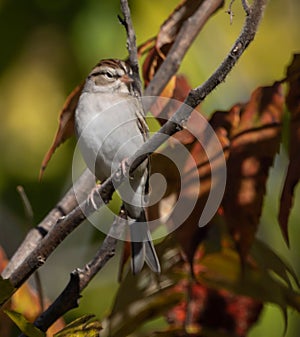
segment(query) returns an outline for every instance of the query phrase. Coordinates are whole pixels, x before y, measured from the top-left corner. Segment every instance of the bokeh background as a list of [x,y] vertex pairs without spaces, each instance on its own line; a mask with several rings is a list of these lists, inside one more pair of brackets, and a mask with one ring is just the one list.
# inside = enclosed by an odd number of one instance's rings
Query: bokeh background
[[[118,0],[77,0],[0,0],[0,198],[0,244],[9,256],[15,251],[30,227],[16,189],[19,184],[24,187],[34,211],[34,224],[38,223],[72,184],[71,169],[75,140],[70,140],[57,150],[48,167],[42,182],[37,181],[41,161],[52,140],[57,127],[58,114],[68,94],[83,80],[90,70],[100,59],[108,57],[125,58],[127,54],[124,28],[118,22],[117,16],[120,12]],[[236,103],[246,101],[257,86],[269,84],[284,77],[286,66],[290,63],[293,53],[300,51],[300,2],[296,0],[271,0],[269,4],[255,41],[248,49],[225,82],[207,98],[203,105],[203,110],[208,116],[218,109],[227,109]],[[191,48],[180,69],[189,79],[192,86],[200,85],[219,64],[231,47],[241,28],[245,16],[239,0],[233,6],[234,15],[232,25],[225,11],[229,4],[227,0],[225,6],[207,24]],[[280,192],[287,163],[287,149],[283,146],[272,170],[268,184],[268,191],[258,236],[264,239],[277,252],[292,265],[300,278],[300,251],[298,247],[300,210],[299,206],[300,192],[298,187],[290,224],[291,248],[286,247],[281,236],[276,218]],[[87,221],[65,241],[41,269],[41,275],[45,292],[50,299],[54,299],[65,285],[72,270],[81,266],[92,257],[102,237]],[[68,316],[93,311],[100,319],[108,313],[117,285],[117,264],[114,258],[84,293],[79,307]],[[159,0],[145,1],[131,0],[130,5],[139,44],[157,34],[160,25],[179,2],[174,0]],[[283,318],[278,308],[267,304],[259,323],[252,331],[250,336],[283,336]],[[288,337],[296,336],[300,333],[299,313],[289,312]]]

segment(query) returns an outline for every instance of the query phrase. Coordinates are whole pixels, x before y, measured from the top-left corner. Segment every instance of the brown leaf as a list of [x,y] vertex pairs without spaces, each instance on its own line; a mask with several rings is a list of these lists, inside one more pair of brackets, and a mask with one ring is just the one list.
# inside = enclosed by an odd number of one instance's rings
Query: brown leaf
[[225,192],[222,205],[226,221],[235,241],[242,260],[244,261],[252,244],[258,226],[263,204],[263,200],[266,190],[266,183],[271,165],[279,148],[281,136],[281,125],[284,99],[282,93],[282,86],[277,82],[273,86],[267,87],[260,87],[254,91],[249,102],[244,105],[235,105],[228,113],[224,113],[223,118],[224,127],[228,130],[230,137],[229,157],[227,163],[227,172],[228,172]]
[[46,167],[57,147],[74,134],[74,118],[75,112],[80,95],[84,85],[83,83],[76,87],[67,98],[65,102],[59,118],[59,126],[57,131],[53,142],[50,148],[44,157],[40,170],[39,177],[40,181],[46,168]]
[[[210,122],[223,148],[225,157],[229,156],[227,169],[228,173],[227,186],[223,202],[223,211],[242,258],[245,258],[250,248],[258,226],[269,168],[272,164],[279,147],[283,101],[280,84],[276,83],[272,87],[259,88],[253,92],[250,101],[246,104],[237,104],[228,112],[216,112],[211,119]],[[204,237],[207,229],[198,227],[198,222],[207,201],[208,195],[211,189],[211,164],[208,160],[205,150],[197,140],[185,145],[191,157],[182,158],[180,167],[175,168],[168,159],[163,159],[157,155],[152,158],[152,173],[162,173],[167,181],[167,190],[162,200],[150,208],[150,219],[157,218],[164,200],[174,194],[173,203],[175,203],[179,196],[188,203],[196,197],[197,201],[195,206],[190,214],[175,232],[177,238],[189,260],[192,261],[194,252],[198,244]],[[179,153],[180,144],[171,144],[159,153],[164,157],[168,152]],[[175,208],[167,221],[168,225],[173,227],[182,210]],[[193,121],[190,126],[202,133],[203,129]],[[201,188],[197,190],[197,185],[193,182],[200,176]],[[193,168],[193,162],[197,164],[197,169]],[[182,181],[180,181],[180,175],[175,172],[180,172],[182,176]],[[171,203],[169,209],[173,208]]]
[[[176,237],[187,257],[190,262],[192,262],[194,252],[199,243],[206,236],[207,228],[199,228],[199,220],[207,201],[208,196],[212,188],[211,183],[211,164],[216,166],[217,160],[210,164],[205,150],[196,138],[204,140],[203,134],[205,133],[203,125],[203,120],[199,119],[199,111],[193,110],[184,130],[177,133],[169,139],[166,147],[151,156],[151,174],[158,173],[163,175],[167,182],[167,188],[163,197],[156,203],[149,202],[153,205],[148,208],[148,212],[149,220],[154,220],[169,214],[167,225],[170,228],[177,228],[175,232]],[[173,76],[164,91],[164,96],[173,98],[173,100],[157,100],[150,110],[162,125],[173,115],[187,95],[191,88],[188,82],[184,76]],[[229,146],[228,137],[228,133],[223,124],[218,123],[214,118],[211,124],[220,143],[224,149],[226,156],[228,151],[225,150]],[[195,202],[195,204],[189,215],[178,228],[177,224],[181,213],[185,211],[179,207],[170,212],[178,199],[179,193],[183,206]],[[176,165],[169,160],[168,157],[180,156],[182,144],[187,148],[189,156],[184,155],[177,161]],[[201,189],[195,183],[199,178],[201,181]],[[156,199],[155,195],[151,194],[150,198]],[[151,191],[155,192],[155,186]],[[176,143],[175,139],[181,143]]]
[[[143,76],[146,86],[147,86],[162,63],[175,40],[176,37],[182,25],[190,16],[194,14],[197,8],[202,4],[203,0],[187,0],[181,2],[175,9],[161,27],[159,32],[155,40],[155,46],[149,51],[142,68],[143,72]],[[146,49],[150,44],[154,40],[150,40],[140,47],[139,50]]]
[[294,198],[294,190],[300,179],[300,159],[299,155],[300,143],[300,54],[295,54],[292,62],[287,70],[287,81],[289,85],[289,90],[286,99],[286,103],[291,115],[290,124],[290,132],[289,163],[280,202],[280,208],[278,217],[282,232],[287,244],[289,244],[288,227],[288,221]]
[[[193,131],[192,135],[194,139],[191,143],[174,143],[169,142],[167,146],[151,157],[151,174],[159,173],[165,177],[166,181],[166,191],[162,198],[148,209],[150,221],[168,215],[168,219],[166,223],[169,229],[176,228],[175,235],[189,262],[192,262],[195,249],[205,236],[209,226],[199,228],[199,221],[211,190],[216,187],[212,185],[211,178],[212,168],[216,171],[221,168],[218,158],[219,153],[215,153],[215,160],[209,161],[206,151],[196,138],[195,140],[194,134],[201,133],[201,138],[204,143],[210,141],[204,137],[205,130],[201,123],[203,120],[195,118],[189,126]],[[228,141],[227,134],[223,127],[215,123],[213,126],[215,133],[221,145],[218,150],[224,148],[225,158],[227,154]],[[186,214],[187,204],[190,208],[188,216],[180,223],[181,214]],[[172,210],[180,195],[180,203]],[[176,158],[176,165],[168,158]],[[155,195],[150,194],[150,197],[156,200]],[[187,151],[182,151],[183,144]],[[155,193],[156,189],[155,187],[151,190]],[[195,115],[200,113],[194,110]],[[190,132],[188,128],[186,131]]]
[[[157,99],[151,107],[151,111],[154,117],[158,120],[161,125],[165,124],[173,114],[174,114],[186,97],[191,89],[191,87],[188,81],[184,75],[174,75],[168,83],[161,94],[162,99]],[[191,115],[186,125],[185,129],[174,134],[169,140],[170,143],[175,139],[180,141],[183,144],[188,144],[193,142],[195,138],[193,134],[189,130],[190,126],[193,125],[196,118],[195,114],[199,114],[195,109]],[[166,99],[170,97],[170,100]]]

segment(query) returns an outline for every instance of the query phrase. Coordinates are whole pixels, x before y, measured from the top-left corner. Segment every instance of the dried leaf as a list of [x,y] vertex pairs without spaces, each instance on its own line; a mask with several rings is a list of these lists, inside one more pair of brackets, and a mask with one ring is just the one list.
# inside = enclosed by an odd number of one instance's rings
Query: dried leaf
[[222,204],[225,218],[236,244],[243,262],[245,260],[252,245],[259,222],[263,204],[263,200],[266,190],[266,183],[271,165],[279,148],[281,137],[281,126],[284,102],[281,85],[275,82],[274,85],[269,87],[260,87],[254,91],[249,102],[243,106],[239,104],[235,106],[227,113],[223,114],[223,120],[224,128],[228,129],[230,142],[229,151],[229,157],[227,163],[227,171],[228,173],[225,192]]
[[[202,4],[203,0],[187,0],[181,2],[175,9],[161,27],[159,32],[155,40],[155,46],[149,51],[145,61],[143,65],[143,76],[146,87],[164,60],[183,24],[190,16],[194,14],[197,8]],[[147,41],[145,45],[149,46],[149,41]],[[146,49],[142,45],[139,49]]]
[[[149,216],[150,220],[169,217],[166,221],[167,228],[172,229],[176,228],[175,235],[189,261],[192,262],[194,252],[200,242],[205,236],[207,231],[206,227],[199,227],[199,221],[206,205],[209,194],[216,188],[217,181],[212,184],[211,177],[212,171],[217,172],[225,172],[225,160],[220,160],[227,156],[228,139],[226,131],[222,125],[218,124],[215,120],[211,123],[218,141],[218,148],[212,145],[217,141],[211,142],[210,135],[206,128],[202,118],[196,116],[199,112],[194,111],[194,117],[188,125],[185,131],[190,133],[194,139],[191,143],[185,144],[186,152],[182,148],[182,143],[175,143],[169,142],[169,145],[165,147],[151,157],[151,172],[160,174],[164,176],[166,180],[166,191],[162,198],[157,198],[155,194],[156,190],[154,187],[150,196],[151,209],[149,207]],[[191,205],[188,216],[181,221],[182,215],[187,213],[187,205]],[[208,159],[206,144],[210,144],[210,162]],[[179,197],[180,195],[180,203],[173,209]],[[172,162],[169,158],[176,158],[176,164]],[[203,145],[196,139],[194,135],[197,135]],[[151,200],[159,200],[156,204]],[[162,212],[166,209],[166,213]]]
[[287,81],[289,85],[289,90],[286,99],[287,106],[291,114],[290,123],[290,135],[289,158],[289,164],[280,201],[280,209],[278,218],[285,241],[289,244],[288,227],[288,221],[294,198],[294,191],[300,179],[300,159],[299,155],[300,141],[300,54],[295,54],[292,62],[287,69]]
[[[184,100],[188,94],[191,89],[191,87],[187,79],[184,75],[174,75],[168,83],[161,94],[161,98],[156,100],[154,104],[151,107],[151,112],[155,118],[159,121],[161,125],[165,124],[176,111]],[[197,121],[197,115],[199,111],[193,110],[189,119],[186,124],[184,129],[178,132],[171,137],[168,141],[171,145],[174,143],[173,139],[179,140],[183,144],[189,144],[194,141],[195,137],[189,130],[196,129],[194,125],[195,121]],[[170,100],[166,99],[170,97]]]
[[59,126],[57,131],[53,142],[50,148],[43,159],[39,175],[39,179],[41,179],[49,161],[57,148],[60,145],[74,134],[74,118],[75,112],[80,95],[84,84],[81,84],[75,88],[67,98],[65,102],[59,118]]
[[[190,260],[192,259],[193,252],[201,239],[205,236],[206,229],[199,229],[198,222],[208,194],[210,186],[210,181],[209,177],[211,170],[209,163],[207,163],[207,156],[204,150],[194,138],[204,130],[199,117],[200,112],[194,110],[191,115],[186,125],[185,129],[177,133],[169,139],[166,147],[151,156],[151,174],[158,173],[164,176],[167,181],[165,195],[161,198],[157,198],[155,193],[157,188],[152,189],[151,199],[150,203],[152,206],[148,208],[148,214],[149,220],[155,220],[170,214],[166,224],[168,228],[177,228],[178,212],[182,213],[182,209],[176,208],[171,215],[170,211],[181,194],[182,205],[196,201],[196,204],[193,211],[180,227],[176,231],[179,242]],[[162,95],[165,99],[158,99],[150,110],[162,125],[173,115],[187,95],[191,88],[187,80],[184,76],[178,75],[173,77],[166,87]],[[201,182],[201,192],[194,189],[193,179],[199,179],[199,174],[204,178]],[[184,154],[180,149],[182,144],[186,146],[187,150]],[[176,158],[176,164],[175,164],[167,158]],[[156,204],[151,200],[160,200]],[[185,155],[190,152],[190,159]],[[195,169],[199,163],[199,170]],[[169,101],[167,97],[171,98]]]

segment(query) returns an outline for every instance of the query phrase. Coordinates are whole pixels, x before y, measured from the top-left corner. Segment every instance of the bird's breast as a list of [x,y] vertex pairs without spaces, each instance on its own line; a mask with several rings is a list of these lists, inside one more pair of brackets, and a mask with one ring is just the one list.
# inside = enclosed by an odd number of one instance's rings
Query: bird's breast
[[78,139],[78,145],[85,160],[88,166],[101,181],[110,176],[113,171],[117,168],[122,160],[131,156],[145,142],[138,126],[136,114],[138,107],[137,103],[135,99],[126,97],[119,99],[114,95],[83,93],[80,98],[75,114],[75,128]]

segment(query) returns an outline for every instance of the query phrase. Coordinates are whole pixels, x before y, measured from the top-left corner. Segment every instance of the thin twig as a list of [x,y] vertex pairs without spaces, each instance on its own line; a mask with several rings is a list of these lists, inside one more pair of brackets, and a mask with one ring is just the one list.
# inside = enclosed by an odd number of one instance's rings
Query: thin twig
[[248,14],[249,16],[251,8],[250,5],[249,5],[247,0],[241,0],[242,2],[243,8],[247,16]]
[[[26,219],[31,229],[33,226],[34,214],[32,206],[26,193],[23,187],[23,186],[18,185],[20,186],[17,186],[17,190],[21,198],[23,205]],[[38,269],[34,274],[34,279],[38,296],[40,302],[40,306],[42,311],[44,310],[44,294],[41,281],[40,275]]]
[[26,220],[31,227],[33,226],[33,221],[34,215],[33,210],[31,204],[23,187],[23,186],[18,185],[20,186],[17,186],[17,190],[19,194],[23,204]]
[[133,71],[134,85],[137,97],[141,97],[142,93],[142,86],[140,77],[139,72],[138,55],[136,43],[136,35],[133,27],[129,5],[127,0],[120,0],[121,8],[124,18],[120,20],[124,26],[126,30],[127,36],[127,46],[129,57],[129,62],[131,67]]

